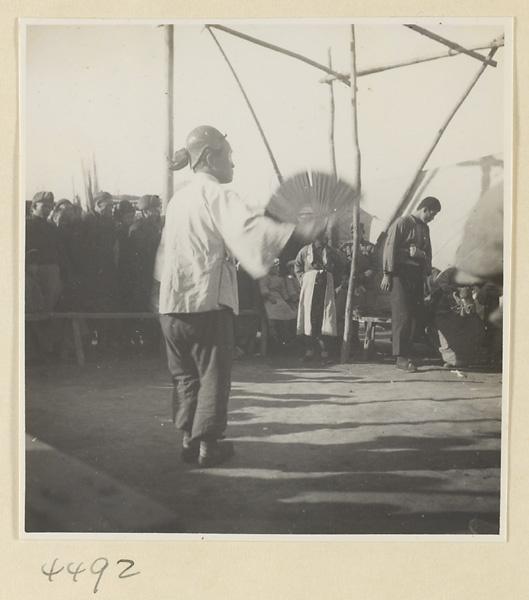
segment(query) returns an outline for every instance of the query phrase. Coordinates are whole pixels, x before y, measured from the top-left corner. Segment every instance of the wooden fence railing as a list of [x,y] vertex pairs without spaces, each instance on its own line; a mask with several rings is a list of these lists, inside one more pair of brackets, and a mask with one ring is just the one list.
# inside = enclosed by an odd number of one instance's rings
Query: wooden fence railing
[[[100,313],[92,312],[53,312],[51,313],[27,313],[25,316],[25,322],[35,322],[53,320],[70,320],[72,325],[72,329],[75,351],[77,362],[81,366],[85,364],[85,357],[81,332],[82,330],[81,324],[83,320],[147,320],[158,319],[159,314],[150,312],[104,312]],[[248,316],[260,317],[261,336],[260,339],[260,351],[261,355],[266,355],[267,351],[268,335],[268,322],[264,312],[258,309],[249,309],[245,310],[241,310],[239,316],[243,317]]]

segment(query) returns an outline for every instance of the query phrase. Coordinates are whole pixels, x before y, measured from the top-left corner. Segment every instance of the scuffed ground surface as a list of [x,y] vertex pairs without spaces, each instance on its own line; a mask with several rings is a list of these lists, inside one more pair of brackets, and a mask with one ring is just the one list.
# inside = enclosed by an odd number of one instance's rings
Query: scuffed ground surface
[[[26,430],[30,436],[27,446],[28,457],[32,457],[32,439],[47,444],[62,454],[115,481],[119,486],[145,498],[146,503],[173,515],[184,533],[265,534],[461,534],[498,532],[500,495],[501,373],[447,371],[427,361],[416,374],[403,373],[387,362],[302,367],[294,357],[275,357],[245,357],[235,364],[227,437],[235,443],[236,456],[224,465],[207,470],[184,464],[179,459],[179,437],[172,426],[170,407],[171,387],[163,359],[138,357],[77,366],[32,367],[26,375]],[[45,509],[55,513],[46,517],[35,493],[27,497],[27,531],[46,530],[46,523],[62,521],[57,531],[76,531],[71,515],[75,505],[67,511],[51,504]],[[28,458],[27,480],[52,491],[63,478],[59,468],[53,475]],[[129,505],[125,517],[120,513],[118,531],[145,531],[145,509],[137,518]],[[93,528],[84,524],[84,530],[97,531],[101,506],[92,498]]]

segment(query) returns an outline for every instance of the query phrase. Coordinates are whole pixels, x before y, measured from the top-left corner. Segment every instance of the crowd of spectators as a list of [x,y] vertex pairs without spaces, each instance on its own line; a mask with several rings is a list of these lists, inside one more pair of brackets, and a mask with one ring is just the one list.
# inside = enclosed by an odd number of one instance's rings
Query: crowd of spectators
[[[143,312],[150,310],[153,269],[163,223],[160,198],[154,194],[140,197],[136,205],[126,199],[115,203],[110,193],[102,192],[93,198],[92,208],[86,212],[66,198],[56,201],[52,192],[44,191],[36,194],[31,202],[26,220],[26,312],[76,312],[80,313]],[[40,345],[40,350],[50,354],[54,336],[49,336],[50,342],[43,345],[41,335],[36,335],[31,330],[49,327],[46,323],[35,323],[29,328],[34,345]],[[106,335],[108,327],[96,321],[90,321],[92,328],[91,335],[95,338]],[[121,332],[130,337],[135,333],[121,327]]]
[[[71,312],[76,313],[134,313],[157,312],[157,283],[153,275],[163,227],[162,204],[158,195],[145,195],[134,203],[128,200],[115,201],[109,193],[102,192],[94,197],[91,210],[85,211],[68,199],[55,200],[52,192],[44,191],[36,193],[30,204],[26,220],[25,313]],[[266,315],[271,349],[304,347],[308,360],[318,348],[323,357],[339,347],[336,341],[343,337],[348,283],[351,266],[352,242],[346,242],[338,249],[329,247],[325,240],[321,246],[317,241],[301,250],[295,260],[284,262],[276,261],[266,276],[255,282],[239,265],[237,272],[239,295],[239,307],[243,314],[236,322],[237,353],[251,354],[254,350],[262,313]],[[435,270],[425,291],[429,342],[438,349],[447,366],[459,366],[476,361],[474,347],[489,348],[499,346],[489,323],[489,315],[497,305],[501,291],[490,282],[472,287],[457,286],[452,268],[441,274]],[[354,315],[370,315],[379,292],[380,261],[374,245],[362,238],[359,247],[352,309]],[[106,320],[91,319],[84,322],[84,332],[94,344],[106,344],[109,336],[121,344],[143,345],[148,340],[156,344],[158,329],[155,323],[132,319],[116,320],[112,325]],[[26,354],[29,359],[38,355],[51,356],[58,351],[53,346],[64,341],[64,322],[41,321],[26,323]],[[328,311],[324,306],[327,283],[322,288],[320,321],[314,319],[314,310],[304,316],[302,285],[305,273],[314,269],[317,273],[310,294],[311,304],[318,293],[317,281],[322,272],[332,276],[332,310],[335,316],[336,329],[327,330],[324,317]],[[358,321],[353,320],[352,343],[358,345]]]
[[[310,360],[314,355],[314,351],[320,347],[324,357],[337,350],[336,340],[342,337],[344,329],[347,292],[351,263],[351,242],[343,243],[340,249],[330,248],[326,239],[301,249],[294,260],[283,262],[277,259],[267,275],[255,282],[238,266],[239,302],[241,309],[262,310],[267,317],[269,345],[275,349],[304,348]],[[362,239],[360,243],[355,290],[352,300],[353,314],[368,314],[374,305],[373,299],[375,295],[377,263],[374,244]],[[303,277],[307,271],[323,273],[330,278],[329,294],[332,298],[332,311],[335,315],[336,327],[328,330],[324,322],[323,296],[319,307],[321,315],[315,319],[315,311],[311,309],[317,286],[310,286],[310,293],[302,294]],[[241,353],[250,353],[255,345],[255,340],[259,327],[259,320],[248,315],[238,323],[236,340]],[[318,253],[318,247],[333,255],[333,260],[326,259],[325,267],[315,259],[314,252]],[[358,333],[358,321],[353,321],[353,344],[359,344]],[[300,300],[308,295],[308,307],[302,307],[300,316]],[[306,327],[304,321],[310,323]]]

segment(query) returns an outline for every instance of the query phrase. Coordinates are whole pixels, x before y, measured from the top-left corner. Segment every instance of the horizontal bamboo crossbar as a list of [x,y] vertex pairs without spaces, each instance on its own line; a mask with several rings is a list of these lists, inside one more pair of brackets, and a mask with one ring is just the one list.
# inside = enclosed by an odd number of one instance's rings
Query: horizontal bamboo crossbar
[[[387,64],[358,70],[357,77],[378,73],[397,68],[447,57],[455,56],[464,53],[493,66],[497,66],[496,61],[491,61],[475,51],[504,46],[504,41],[500,38],[486,45],[482,45],[466,48],[421,28],[413,25],[406,26],[424,35],[430,34],[429,37],[447,46],[451,50],[442,54]],[[304,56],[281,47],[242,33],[231,28],[216,24],[210,24],[205,26],[209,30],[213,28],[260,46],[298,60],[312,66],[328,74],[321,82],[326,83],[338,80],[350,86],[350,76],[336,71],[327,66],[312,60]]]
[[404,26],[416,32],[442,44],[458,52],[463,53],[484,63],[489,64],[494,67],[497,67],[497,62],[474,51],[466,48],[426,29],[416,25],[406,25]]

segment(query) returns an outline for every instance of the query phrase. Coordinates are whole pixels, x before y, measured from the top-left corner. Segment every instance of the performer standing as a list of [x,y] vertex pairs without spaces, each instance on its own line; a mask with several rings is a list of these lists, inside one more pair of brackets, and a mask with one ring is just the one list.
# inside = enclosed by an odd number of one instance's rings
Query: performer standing
[[297,324],[297,334],[307,336],[307,349],[302,361],[313,361],[315,349],[319,344],[322,360],[326,362],[330,360],[328,338],[337,336],[337,324],[334,287],[336,283],[341,282],[345,265],[345,257],[341,252],[329,246],[326,241],[324,232],[321,232],[313,243],[306,246],[300,250],[295,260],[295,272],[301,284],[301,292],[299,304]]
[[432,250],[428,223],[432,221],[442,208],[438,198],[428,197],[423,199],[412,213],[399,218],[390,226],[384,249],[383,262],[384,275],[381,284],[382,290],[390,292],[390,300],[392,315],[392,346],[397,368],[408,372],[414,372],[418,369],[410,359],[413,336],[418,322],[423,315],[424,287],[426,276],[431,273]]
[[[187,136],[186,147],[175,154],[174,169],[189,165],[195,174],[191,182],[177,191],[168,205],[164,235],[164,257],[160,291],[160,320],[166,343],[169,368],[173,383],[173,417],[176,428],[183,432],[182,459],[187,462],[197,462],[202,467],[212,467],[233,455],[233,445],[219,441],[227,425],[227,406],[230,389],[234,337],[233,314],[238,312],[236,257],[252,277],[257,278],[265,274],[296,228],[293,224],[280,223],[246,206],[235,193],[222,187],[233,180],[233,167],[230,144],[218,130],[209,126],[199,126]],[[310,238],[316,228],[312,221],[296,227],[299,234]]]

